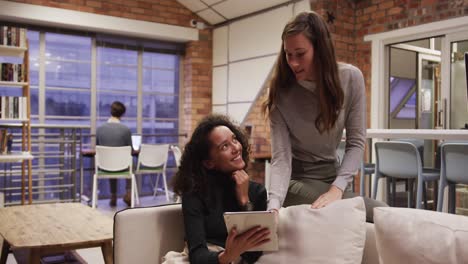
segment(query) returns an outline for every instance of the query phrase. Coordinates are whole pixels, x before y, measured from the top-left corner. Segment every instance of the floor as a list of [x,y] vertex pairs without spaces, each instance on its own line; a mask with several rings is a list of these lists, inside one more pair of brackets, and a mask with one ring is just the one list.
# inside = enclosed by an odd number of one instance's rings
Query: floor
[[[93,248],[77,250],[77,252],[82,259],[87,263],[92,264],[105,264],[102,256],[101,249],[97,247],[98,248]],[[113,219],[114,214],[119,211],[127,208],[127,205],[121,200],[123,199],[118,199],[117,206],[115,207],[110,207],[108,198],[103,200],[99,200],[97,207],[98,210]],[[167,202],[165,196],[163,192],[158,192],[160,193],[157,197],[149,196],[140,197],[140,205],[137,207],[142,207],[160,205],[169,203],[173,203],[173,201]],[[13,254],[9,254],[6,264],[18,264]],[[57,264],[68,263],[77,263],[75,262],[52,262]],[[171,194],[170,197],[174,197]]]

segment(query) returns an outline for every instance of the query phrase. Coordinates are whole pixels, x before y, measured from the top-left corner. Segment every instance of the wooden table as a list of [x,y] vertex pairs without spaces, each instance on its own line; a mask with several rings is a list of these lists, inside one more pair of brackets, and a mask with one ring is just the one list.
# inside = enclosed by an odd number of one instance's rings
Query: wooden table
[[55,204],[28,205],[0,208],[0,233],[4,240],[1,254],[0,263],[5,264],[9,249],[29,249],[28,263],[35,264],[40,263],[40,256],[64,252],[70,250],[95,247],[101,247],[102,252],[105,263],[113,263],[112,254],[113,226],[113,220],[109,217],[87,206],[77,203],[59,203]]

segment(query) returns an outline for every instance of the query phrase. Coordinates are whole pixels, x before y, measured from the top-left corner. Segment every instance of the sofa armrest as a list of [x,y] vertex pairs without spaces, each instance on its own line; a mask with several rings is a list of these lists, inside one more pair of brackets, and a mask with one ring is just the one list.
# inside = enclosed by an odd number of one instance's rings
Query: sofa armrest
[[162,206],[126,209],[118,212],[114,217],[114,263],[118,264],[135,263],[161,263],[162,257],[169,251],[182,251],[184,247],[184,229],[182,212],[180,203]]

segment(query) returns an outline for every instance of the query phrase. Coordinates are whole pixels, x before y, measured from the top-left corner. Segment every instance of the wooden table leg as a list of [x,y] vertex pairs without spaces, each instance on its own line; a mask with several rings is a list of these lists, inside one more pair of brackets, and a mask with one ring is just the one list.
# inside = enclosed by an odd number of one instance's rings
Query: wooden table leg
[[112,241],[107,241],[109,242],[104,242],[101,246],[101,250],[103,255],[104,261],[107,264],[113,264],[113,254]]
[[8,242],[4,239],[0,237],[3,243],[2,244],[2,248],[0,258],[0,264],[6,264],[7,259],[8,257],[10,246]]
[[39,248],[31,248],[30,251],[28,261],[29,264],[40,264],[40,257],[41,253]]

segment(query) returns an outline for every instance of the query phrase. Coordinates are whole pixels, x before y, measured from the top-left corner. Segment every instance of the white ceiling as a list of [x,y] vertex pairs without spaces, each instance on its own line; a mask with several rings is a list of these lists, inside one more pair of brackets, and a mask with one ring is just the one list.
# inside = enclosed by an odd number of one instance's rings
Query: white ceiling
[[214,25],[239,17],[259,11],[281,4],[295,1],[287,0],[176,0],[180,3],[205,20],[212,25]]

